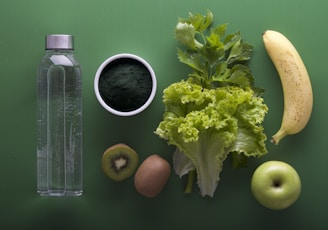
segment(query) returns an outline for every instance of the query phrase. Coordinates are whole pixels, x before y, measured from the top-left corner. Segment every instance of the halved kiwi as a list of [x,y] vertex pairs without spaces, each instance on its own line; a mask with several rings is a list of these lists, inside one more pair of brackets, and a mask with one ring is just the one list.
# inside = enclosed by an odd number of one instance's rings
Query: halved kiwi
[[102,157],[102,169],[105,174],[111,179],[115,181],[121,181],[126,179],[130,177],[136,170],[138,165],[139,159],[138,155],[134,149],[123,143],[119,143],[112,146],[107,149],[104,153]]

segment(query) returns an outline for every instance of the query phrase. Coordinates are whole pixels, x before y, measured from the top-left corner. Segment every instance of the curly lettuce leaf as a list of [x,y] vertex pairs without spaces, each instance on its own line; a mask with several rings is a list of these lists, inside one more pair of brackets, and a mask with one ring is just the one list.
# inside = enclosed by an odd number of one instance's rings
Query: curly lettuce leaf
[[[233,86],[229,86],[212,89],[205,89],[200,86],[189,81],[182,81],[172,84],[164,90],[163,100],[165,107],[164,119],[160,123],[155,132],[159,136],[178,148],[178,152],[175,156],[175,163],[174,168],[176,173],[181,176],[187,173],[191,170],[196,169],[197,175],[197,183],[203,196],[213,196],[220,178],[219,177],[223,167],[223,163],[229,153],[233,153],[242,154],[248,157],[258,157],[264,155],[267,151],[265,145],[266,136],[263,132],[263,128],[261,124],[268,109],[264,103],[262,98],[254,96],[254,91],[250,88],[242,88]],[[182,152],[185,157],[180,157]]]

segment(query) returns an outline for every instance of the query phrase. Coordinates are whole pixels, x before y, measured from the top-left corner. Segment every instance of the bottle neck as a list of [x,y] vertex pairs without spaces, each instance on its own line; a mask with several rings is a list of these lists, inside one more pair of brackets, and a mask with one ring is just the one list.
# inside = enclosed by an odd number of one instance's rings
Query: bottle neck
[[72,49],[46,49],[46,53],[55,53],[66,54],[70,54],[74,52],[74,50]]

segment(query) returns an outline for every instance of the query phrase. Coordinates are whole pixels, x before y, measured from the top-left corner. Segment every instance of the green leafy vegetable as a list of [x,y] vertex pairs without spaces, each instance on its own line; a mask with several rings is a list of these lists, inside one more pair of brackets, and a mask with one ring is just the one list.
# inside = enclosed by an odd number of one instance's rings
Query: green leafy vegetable
[[[172,84],[164,90],[163,101],[165,108],[163,118],[155,132],[160,137],[167,140],[168,144],[176,146],[176,150],[173,156],[174,170],[181,177],[186,174],[197,175],[197,180],[202,196],[213,196],[219,181],[219,176],[226,158],[231,153],[234,167],[244,166],[248,157],[260,157],[267,152],[265,144],[266,138],[263,127],[261,124],[268,110],[262,97],[263,90],[254,86],[254,78],[246,62],[251,58],[252,46],[242,40],[239,32],[225,36],[226,24],[212,28],[213,18],[212,14],[209,10],[205,16],[189,14],[189,19],[179,19],[175,31],[176,39],[186,48],[177,50],[179,61],[189,66],[192,70],[187,79]],[[192,177],[185,191],[190,192]]]

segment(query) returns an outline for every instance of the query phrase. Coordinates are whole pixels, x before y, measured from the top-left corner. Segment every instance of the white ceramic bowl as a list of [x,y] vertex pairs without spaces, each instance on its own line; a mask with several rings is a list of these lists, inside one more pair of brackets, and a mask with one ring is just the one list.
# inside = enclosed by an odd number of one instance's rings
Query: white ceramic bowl
[[[94,83],[94,88],[96,96],[99,102],[105,109],[113,114],[120,116],[130,116],[135,115],[141,112],[147,108],[152,102],[156,92],[157,86],[157,82],[155,74],[152,68],[149,63],[142,58],[133,54],[121,53],[110,57],[103,62],[98,69],[95,76]],[[111,84],[107,82],[111,75],[107,72],[114,66],[118,63],[120,67],[123,71],[124,66],[129,65],[124,63],[125,62],[132,62],[137,65],[145,71],[146,78],[150,76],[151,80],[151,85],[147,83],[149,90],[149,96],[147,93],[147,98],[138,104],[136,108],[127,109],[123,109],[117,108],[120,106],[112,106],[109,101],[111,97],[105,95],[109,92],[104,92],[104,89],[99,84]],[[123,93],[124,89],[124,84],[122,87],[122,95],[118,95],[119,97],[123,95],[126,97],[127,93]],[[116,94],[118,94],[120,87],[116,87],[115,90]],[[131,96],[131,98],[124,98],[127,100],[133,100],[137,99]],[[118,74],[113,74],[115,75],[115,79],[119,77]],[[130,76],[133,81],[134,76]],[[125,76],[126,77],[125,73],[122,74]]]

